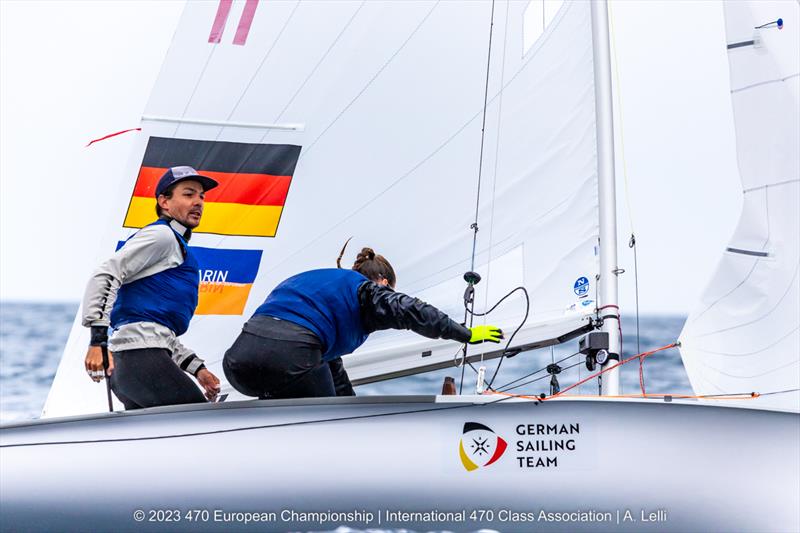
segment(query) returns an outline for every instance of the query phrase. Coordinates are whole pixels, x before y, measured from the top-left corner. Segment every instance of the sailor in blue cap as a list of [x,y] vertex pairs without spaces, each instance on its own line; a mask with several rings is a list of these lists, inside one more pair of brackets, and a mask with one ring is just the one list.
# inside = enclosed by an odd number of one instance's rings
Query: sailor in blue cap
[[[219,380],[206,368],[202,359],[178,341],[178,337],[186,332],[197,305],[199,285],[198,265],[188,245],[192,230],[199,225],[203,212],[205,193],[219,184],[188,166],[176,166],[168,169],[160,179],[155,190],[157,220],[141,229],[128,239],[120,249],[94,272],[87,286],[83,301],[82,325],[91,328],[91,338],[85,361],[85,368],[90,378],[98,382],[108,374],[112,390],[128,410],[163,405],[204,402],[215,397],[219,390]],[[107,370],[103,366],[103,349],[107,344],[109,352]],[[193,375],[203,390],[199,389],[187,375]],[[109,326],[113,334],[108,338]]]

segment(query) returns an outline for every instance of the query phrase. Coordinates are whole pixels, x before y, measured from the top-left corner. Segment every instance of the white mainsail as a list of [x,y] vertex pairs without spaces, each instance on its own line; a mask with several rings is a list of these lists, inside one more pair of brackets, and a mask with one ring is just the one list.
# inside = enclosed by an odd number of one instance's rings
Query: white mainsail
[[[474,267],[484,279],[476,288],[476,310],[485,309],[515,287],[525,285],[531,297],[530,315],[518,338],[520,343],[548,342],[588,325],[595,310],[598,263],[598,194],[590,3],[565,3],[531,47],[524,46],[526,3],[491,2],[324,2],[235,2],[227,13],[222,2],[188,2],[142,120],[143,131],[124,171],[117,211],[121,222],[100,245],[108,254],[142,222],[148,207],[143,178],[164,166],[194,163],[170,159],[172,152],[159,146],[202,147],[200,170],[208,159],[222,165],[231,142],[255,153],[262,147],[285,154],[300,147],[282,198],[266,207],[251,199],[212,206],[210,196],[202,225],[191,244],[213,251],[262,251],[251,280],[231,280],[225,265],[204,269],[207,292],[223,296],[235,290],[241,304],[196,314],[182,342],[196,351],[221,378],[221,358],[253,311],[278,282],[308,268],[332,267],[342,243],[353,235],[349,258],[362,246],[372,246],[392,262],[398,274],[398,290],[418,296],[459,319],[463,317],[464,272],[470,270],[476,202],[479,228]],[[395,331],[377,333],[345,363],[358,381],[452,360],[458,346]],[[103,387],[90,382],[81,369],[88,334],[76,321],[42,416],[103,411]],[[488,320],[512,331],[525,316],[525,301],[517,295],[508,299]],[[480,190],[478,176],[490,23],[494,20]],[[263,212],[272,225],[268,230],[253,229],[252,219]],[[270,174],[272,155],[266,154],[264,174]],[[235,181],[246,173],[231,169]]]
[[740,221],[715,274],[700,303],[690,316],[681,335],[683,361],[696,394],[771,393],[758,398],[756,405],[800,411],[800,286],[797,279],[800,262],[800,82],[800,3],[796,2],[725,2],[726,26],[739,167],[744,199]]

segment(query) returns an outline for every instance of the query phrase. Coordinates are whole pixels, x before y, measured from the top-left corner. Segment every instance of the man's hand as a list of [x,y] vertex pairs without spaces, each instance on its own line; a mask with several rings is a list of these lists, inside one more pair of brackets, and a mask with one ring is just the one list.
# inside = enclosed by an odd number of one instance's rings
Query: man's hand
[[[95,382],[99,382],[104,379],[105,374],[103,367],[103,361],[102,350],[100,346],[89,346],[85,360],[85,368],[90,378]],[[114,369],[113,357],[111,351],[108,354],[109,363],[108,374],[110,376]]]
[[213,402],[220,390],[220,381],[215,375],[205,368],[204,368],[197,372],[196,378],[199,383],[204,389],[206,398]]

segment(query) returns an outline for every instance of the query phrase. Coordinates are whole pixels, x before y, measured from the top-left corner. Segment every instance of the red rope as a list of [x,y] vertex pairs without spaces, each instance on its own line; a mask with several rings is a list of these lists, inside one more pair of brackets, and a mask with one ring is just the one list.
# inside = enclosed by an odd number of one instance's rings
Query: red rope
[[635,355],[621,361],[601,371],[591,375],[547,398],[553,398],[561,395],[570,390],[583,384],[584,383],[633,360],[638,358],[643,359],[643,358],[658,352],[678,346],[678,343],[673,343],[650,351]]
[[88,147],[97,142],[105,140],[109,138],[123,134],[132,131],[141,131],[140,127],[132,128],[117,132],[106,135],[100,138],[95,139],[90,141],[85,147]]

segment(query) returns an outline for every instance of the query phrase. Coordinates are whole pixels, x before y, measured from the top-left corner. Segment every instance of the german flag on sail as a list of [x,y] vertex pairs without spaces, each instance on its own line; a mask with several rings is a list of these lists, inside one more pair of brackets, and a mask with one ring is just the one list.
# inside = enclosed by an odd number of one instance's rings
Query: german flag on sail
[[159,179],[169,167],[187,165],[219,182],[219,186],[207,193],[201,223],[193,232],[235,236],[275,237],[301,147],[293,145],[258,144],[151,137],[146,149],[123,225],[129,228],[141,228],[155,220],[155,189]]
[[[262,254],[261,250],[218,249],[190,246],[190,250],[198,262],[199,288],[198,304],[195,311],[195,315],[241,315],[244,310],[249,294],[258,272]],[[116,249],[118,250],[124,245],[125,241],[118,241]]]

